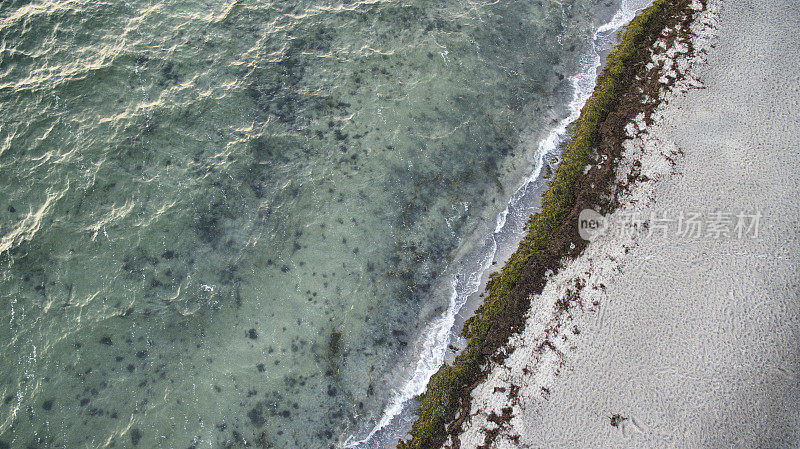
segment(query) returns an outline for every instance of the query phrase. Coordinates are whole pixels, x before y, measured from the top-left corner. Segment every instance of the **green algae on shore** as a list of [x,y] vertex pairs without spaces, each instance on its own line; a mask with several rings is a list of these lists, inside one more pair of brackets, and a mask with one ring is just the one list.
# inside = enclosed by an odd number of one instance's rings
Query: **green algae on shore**
[[[571,136],[564,146],[563,160],[556,169],[553,181],[542,197],[541,211],[530,218],[526,226],[526,235],[500,272],[493,273],[487,283],[484,302],[465,324],[462,333],[469,343],[450,365],[445,364],[431,377],[426,390],[419,398],[418,417],[410,432],[411,438],[398,444],[398,449],[418,449],[439,447],[458,426],[447,427],[456,419],[459,410],[468,410],[472,388],[482,379],[484,365],[491,354],[505,343],[510,335],[521,330],[522,318],[528,307],[520,303],[530,292],[543,283],[544,267],[556,269],[561,256],[574,255],[582,250],[581,240],[569,250],[569,244],[576,240],[565,237],[576,230],[568,223],[576,206],[578,194],[589,184],[581,182],[585,175],[585,168],[593,159],[592,153],[601,143],[601,128],[611,112],[619,106],[621,98],[649,56],[649,49],[664,28],[666,18],[675,18],[691,3],[687,0],[657,0],[633,19],[626,29],[614,51],[610,53],[593,93],[584,106],[578,119],[571,128]],[[599,184],[590,197],[597,197],[603,189]],[[605,185],[609,184],[611,170],[606,170]],[[510,312],[513,320],[508,320]]]

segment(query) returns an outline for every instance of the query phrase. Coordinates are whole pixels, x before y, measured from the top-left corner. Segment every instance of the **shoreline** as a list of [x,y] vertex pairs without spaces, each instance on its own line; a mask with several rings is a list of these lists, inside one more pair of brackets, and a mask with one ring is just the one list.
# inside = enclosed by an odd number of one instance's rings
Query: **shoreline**
[[[615,8],[608,5],[597,6],[602,12],[597,15],[602,25],[595,28],[589,42],[589,51],[582,55],[574,73],[564,80],[566,87],[560,88],[564,101],[560,107],[564,114],[552,115],[552,126],[539,133],[527,130],[521,134],[519,146],[528,148],[525,152],[534,169],[521,176],[503,210],[494,215],[493,230],[486,234],[476,234],[471,248],[462,254],[459,268],[444,277],[451,282],[451,306],[453,310],[436,319],[429,327],[435,331],[435,337],[420,335],[418,355],[412,378],[406,381],[385,409],[377,424],[361,439],[353,442],[353,435],[344,443],[346,447],[393,447],[410,428],[413,421],[414,401],[421,391],[415,386],[422,379],[423,388],[432,372],[422,373],[424,366],[430,371],[431,359],[435,362],[434,369],[444,363],[452,363],[465,341],[458,331],[481,304],[484,290],[492,272],[499,267],[498,263],[508,259],[515,251],[526,234],[525,227],[530,216],[540,208],[541,198],[554,175],[561,152],[569,137],[569,129],[579,117],[582,107],[591,96],[598,76],[605,64],[605,59],[616,46],[617,36],[632,19],[651,2],[647,0],[623,0]],[[431,342],[441,343],[441,347],[428,347]],[[442,354],[440,359],[436,354],[440,349]],[[468,265],[475,266],[465,272]],[[448,319],[454,323],[446,325]]]
[[[491,359],[492,363],[502,363],[501,347],[522,328],[524,316],[530,305],[524,300],[531,294],[541,292],[548,272],[555,270],[563,257],[575,258],[586,244],[577,234],[577,213],[586,206],[602,204],[601,210],[605,213],[612,211],[616,204],[600,198],[605,194],[587,186],[605,185],[609,189],[616,160],[625,132],[623,124],[629,122],[641,109],[631,97],[625,106],[611,105],[632,95],[632,82],[640,71],[631,68],[641,66],[649,56],[647,50],[666,26],[676,22],[687,23],[690,5],[688,1],[657,1],[638,15],[628,26],[620,42],[608,56],[593,93],[584,106],[576,123],[571,128],[573,137],[566,143],[562,161],[543,197],[543,212],[532,217],[527,226],[528,233],[500,273],[490,276],[484,302],[464,325],[467,346],[453,361],[452,365],[443,365],[431,379],[425,392],[421,397],[417,420],[412,428],[410,440],[400,442],[398,449],[436,447],[457,435],[471,401],[470,395],[475,386],[486,376],[485,363]],[[603,155],[592,161],[589,156],[595,146]],[[586,173],[582,173],[590,162],[597,165]],[[657,85],[642,86],[651,92]],[[460,410],[461,417],[453,422]]]
[[[605,224],[576,259],[565,259],[547,275],[541,291],[529,295],[523,330],[492,354],[480,383],[475,386],[444,448],[586,447],[796,447],[800,442],[800,363],[797,341],[800,336],[800,277],[795,269],[800,263],[800,236],[796,224],[800,181],[798,139],[792,130],[800,95],[796,85],[798,13],[787,0],[770,0],[754,8],[751,4],[709,0],[692,20],[661,35],[637,80],[656,87],[640,103],[641,113],[619,124],[626,130],[607,210],[601,210]],[[698,213],[701,233],[680,231],[681,213]]]

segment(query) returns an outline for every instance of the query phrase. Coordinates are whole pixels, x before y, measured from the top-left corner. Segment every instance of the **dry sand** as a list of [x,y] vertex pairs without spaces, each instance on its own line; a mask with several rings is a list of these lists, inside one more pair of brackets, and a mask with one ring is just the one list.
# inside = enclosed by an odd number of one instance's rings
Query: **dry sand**
[[[800,447],[800,143],[800,6],[794,0],[714,1],[693,26],[697,57],[681,57],[681,42],[668,52],[674,62],[665,64],[664,80],[678,72],[688,76],[667,92],[651,126],[629,125],[631,137],[620,165],[620,177],[626,175],[635,160],[641,161],[643,178],[633,186],[611,218],[610,230],[593,241],[581,256],[552,277],[540,296],[534,297],[524,333],[511,339],[504,364],[492,367],[488,379],[474,390],[471,412],[460,438],[460,448],[474,448],[487,443],[499,448],[530,447]],[[650,216],[676,218],[681,213],[700,212],[707,227],[716,211],[733,214],[728,237],[694,237],[678,235],[675,222],[665,237]],[[735,227],[738,212],[761,213],[757,237],[751,229],[740,237]],[[634,233],[623,233],[612,223],[637,212],[650,224]],[[566,298],[572,302],[568,313],[554,314],[555,303]]]

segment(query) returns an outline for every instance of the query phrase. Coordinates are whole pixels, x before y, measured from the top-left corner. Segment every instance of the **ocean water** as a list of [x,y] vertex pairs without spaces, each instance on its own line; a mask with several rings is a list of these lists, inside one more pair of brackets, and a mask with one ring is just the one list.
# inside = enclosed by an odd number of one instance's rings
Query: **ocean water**
[[486,238],[504,226],[511,198],[549,163],[536,143],[563,125],[574,109],[577,74],[595,62],[596,28],[610,19],[618,5],[587,0],[493,1],[172,1],[6,0],[0,4],[0,447],[208,447],[340,448],[359,442],[399,414],[440,361],[458,305],[454,298],[475,291],[475,269],[487,269],[497,248],[485,252]]

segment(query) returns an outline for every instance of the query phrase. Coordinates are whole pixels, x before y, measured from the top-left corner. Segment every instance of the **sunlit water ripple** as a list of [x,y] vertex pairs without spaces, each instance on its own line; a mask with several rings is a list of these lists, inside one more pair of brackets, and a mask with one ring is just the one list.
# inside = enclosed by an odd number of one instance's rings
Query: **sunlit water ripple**
[[[454,275],[465,267],[484,268],[492,258],[482,249],[515,191],[527,181],[541,154],[536,144],[569,116],[575,77],[592,51],[595,23],[606,23],[617,7],[596,7],[592,1],[305,1],[107,2],[75,1],[6,1],[0,9],[0,447],[36,447],[342,447],[369,435],[411,383],[422,384],[440,353],[428,343],[432,323],[450,324],[447,311],[476,281]],[[421,374],[419,353],[434,349]]]

